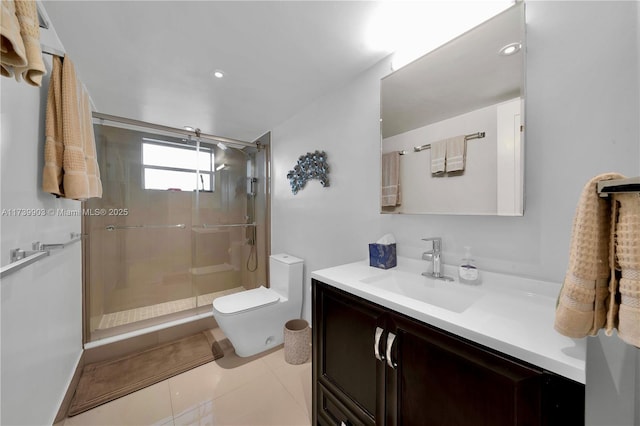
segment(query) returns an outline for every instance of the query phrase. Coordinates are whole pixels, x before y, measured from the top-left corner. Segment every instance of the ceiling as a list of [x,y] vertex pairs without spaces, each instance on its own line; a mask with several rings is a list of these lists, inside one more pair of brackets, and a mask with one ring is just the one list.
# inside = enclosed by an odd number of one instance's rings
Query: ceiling
[[[381,87],[382,137],[386,138],[501,102],[524,95],[524,10],[523,4],[519,3],[393,73],[382,79]],[[501,48],[512,43],[520,43],[523,48],[512,56],[503,56],[498,53]]]
[[[367,26],[378,2],[364,1],[48,1],[42,3],[69,57],[74,61],[78,75],[88,89],[98,112],[179,128],[187,125],[199,128],[205,133],[251,142],[294,115],[302,108],[329,91],[337,88],[387,56],[388,52],[368,48],[365,41]],[[212,72],[219,69],[226,73],[223,79],[212,78]]]

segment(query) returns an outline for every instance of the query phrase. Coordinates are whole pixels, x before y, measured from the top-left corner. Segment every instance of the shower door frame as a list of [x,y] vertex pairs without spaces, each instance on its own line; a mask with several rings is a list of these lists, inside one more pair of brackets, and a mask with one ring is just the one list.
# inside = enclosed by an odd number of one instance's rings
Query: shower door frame
[[[270,132],[266,133],[254,141],[250,142],[203,133],[198,129],[192,131],[160,125],[133,119],[103,113],[93,112],[91,116],[101,124],[106,121],[130,126],[182,135],[188,137],[196,137],[206,141],[219,142],[256,148],[265,151],[264,171],[265,187],[265,218],[264,222],[265,250],[266,259],[264,260],[267,286],[269,286],[269,266],[268,257],[271,252],[271,170]],[[90,309],[90,291],[89,287],[90,277],[90,244],[88,243],[89,233],[87,225],[87,217],[82,215],[81,219],[82,241],[81,259],[82,263],[82,334],[83,346],[91,342]],[[81,207],[84,211],[86,205],[86,201],[82,201]]]

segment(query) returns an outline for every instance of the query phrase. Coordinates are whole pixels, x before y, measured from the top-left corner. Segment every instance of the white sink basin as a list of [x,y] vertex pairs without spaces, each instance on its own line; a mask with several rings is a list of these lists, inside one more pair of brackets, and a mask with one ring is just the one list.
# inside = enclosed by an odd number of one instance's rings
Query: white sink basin
[[389,270],[384,273],[361,279],[361,282],[374,287],[458,313],[462,312],[483,296],[483,292],[476,288],[454,282],[438,280],[418,274],[405,272],[397,270]]

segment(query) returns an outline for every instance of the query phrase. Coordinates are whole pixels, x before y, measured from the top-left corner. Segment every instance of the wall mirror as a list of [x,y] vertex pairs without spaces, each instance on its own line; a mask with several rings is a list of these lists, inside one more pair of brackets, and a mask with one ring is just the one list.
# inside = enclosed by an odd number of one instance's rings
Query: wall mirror
[[524,135],[524,82],[525,30],[524,3],[517,4],[444,45],[385,77],[381,81],[381,213],[493,215],[518,216],[523,215]]

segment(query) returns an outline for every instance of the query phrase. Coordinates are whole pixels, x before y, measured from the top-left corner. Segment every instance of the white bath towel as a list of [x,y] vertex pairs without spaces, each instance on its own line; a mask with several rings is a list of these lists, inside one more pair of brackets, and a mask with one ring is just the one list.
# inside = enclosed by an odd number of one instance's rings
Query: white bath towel
[[447,143],[445,139],[440,141],[434,142],[431,143],[431,173],[436,176],[444,174],[445,170],[445,163],[447,152]]
[[458,135],[460,136],[453,137],[446,140],[446,172],[459,172],[464,171],[465,167],[466,153],[466,139],[464,135]]

